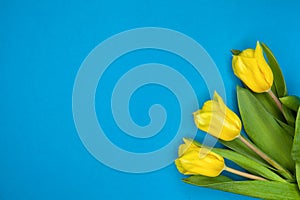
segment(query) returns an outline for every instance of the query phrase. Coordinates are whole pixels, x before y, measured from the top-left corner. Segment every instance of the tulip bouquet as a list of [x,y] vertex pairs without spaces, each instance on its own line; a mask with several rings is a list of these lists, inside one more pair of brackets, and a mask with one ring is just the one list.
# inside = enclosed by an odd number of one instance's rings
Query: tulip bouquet
[[[242,80],[243,87],[237,86],[237,96],[239,111],[241,118],[227,107],[216,91],[213,99],[205,102],[202,108],[194,113],[195,125],[201,130],[208,133],[214,137],[227,148],[219,148],[207,147],[192,139],[184,139],[184,144],[179,146],[178,157],[175,161],[178,171],[185,175],[192,175],[183,179],[184,182],[196,185],[264,199],[300,199],[300,102],[300,98],[296,96],[288,96],[284,79],[279,66],[272,52],[265,44],[257,42],[256,49],[232,50],[233,55],[232,64],[234,74]],[[225,171],[244,177],[247,180],[235,181],[227,177]],[[226,165],[227,160],[233,162],[245,170],[237,170]],[[246,133],[240,133],[243,127]]]

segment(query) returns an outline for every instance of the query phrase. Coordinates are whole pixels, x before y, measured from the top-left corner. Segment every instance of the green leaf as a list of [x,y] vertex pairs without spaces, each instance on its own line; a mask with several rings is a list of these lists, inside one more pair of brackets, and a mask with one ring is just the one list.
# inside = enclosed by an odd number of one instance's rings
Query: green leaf
[[[224,141],[219,139],[218,141],[225,146],[251,159],[255,161],[261,165],[276,171],[277,170],[272,167],[264,160],[254,152],[245,145],[241,140],[237,139],[235,139],[231,141]],[[203,145],[199,142],[198,141],[186,138],[187,139],[191,141],[196,145],[200,147]],[[251,141],[247,140],[250,143],[255,146]]]
[[273,84],[273,88],[275,88],[275,94],[276,94],[280,97],[286,96],[287,94],[287,90],[284,78],[282,72],[278,63],[274,55],[267,45],[263,43],[261,43],[262,48],[268,60],[268,63],[271,69],[272,69],[274,80]]
[[300,105],[300,98],[296,96],[286,96],[279,99],[281,100],[279,101],[283,102],[281,103],[290,109],[296,112],[297,112]]
[[228,181],[222,177],[220,181],[215,178],[210,178],[211,180],[207,182],[207,177],[199,176],[191,176],[183,180],[184,182],[195,185],[224,191],[259,198],[274,200],[293,200],[300,199],[300,194],[298,188],[296,184],[287,183],[271,181]]
[[299,190],[300,188],[300,109],[299,107],[296,119],[295,128],[295,133],[293,146],[292,151],[292,156],[296,163],[296,177],[298,185]]
[[298,162],[296,162],[296,177],[299,190],[300,188],[300,163]]
[[289,109],[284,105],[282,105],[283,110],[283,114],[285,118],[289,125],[294,126],[295,124],[295,118],[291,110]]
[[[222,156],[227,159],[232,161],[239,165],[241,167],[247,170],[252,173],[263,176],[264,177],[271,180],[286,182],[286,181],[269,169],[271,169],[275,171],[277,170],[271,167],[263,160],[260,161],[261,158],[256,156],[258,155],[256,154],[247,147],[245,145],[245,149],[244,148],[244,143],[237,139],[234,146],[234,148],[235,146],[238,150],[243,149],[246,151],[241,151],[247,153],[243,155],[239,153],[230,150],[217,148],[212,148],[212,151]],[[187,139],[193,142],[196,146],[202,147],[203,145],[197,141],[191,139]],[[233,142],[227,142],[229,143],[227,144],[231,143]]]
[[277,119],[276,118],[277,123],[284,129],[286,133],[290,135],[292,137],[294,137],[295,129],[291,126]]
[[295,126],[295,134],[293,143],[292,154],[293,159],[297,162],[300,162],[300,107],[297,114],[297,116]]
[[241,167],[254,174],[265,177],[265,178],[270,180],[282,182],[286,182],[285,180],[275,173],[266,167],[254,161],[253,160],[233,151],[224,149],[217,148],[213,148],[212,151],[218,154],[227,159],[232,161]]
[[196,184],[197,182],[197,185],[202,186],[211,184],[227,182],[232,182],[233,180],[225,176],[221,175],[220,175],[216,177],[210,177],[199,175],[194,175],[187,178],[183,179],[184,182],[191,182]]
[[[264,166],[274,170],[268,163],[259,156],[245,145],[242,141],[238,139],[235,139],[231,141],[227,141],[219,140],[220,143],[229,148],[245,156],[254,160]],[[250,143],[255,146],[251,141],[247,140]]]
[[293,171],[294,169],[294,163],[291,157],[292,137],[286,133],[284,129],[279,125],[274,117],[268,112],[265,109],[250,91],[243,88],[239,87],[237,88],[238,104],[239,108],[245,130],[250,138],[254,143],[257,146],[264,152],[276,161],[281,165],[287,169]]
[[238,50],[232,49],[231,52],[233,55],[238,55],[242,52],[239,50]]
[[274,101],[270,96],[268,93],[252,93],[265,108],[266,110],[276,118],[282,121],[285,121],[285,119],[282,114],[278,107]]

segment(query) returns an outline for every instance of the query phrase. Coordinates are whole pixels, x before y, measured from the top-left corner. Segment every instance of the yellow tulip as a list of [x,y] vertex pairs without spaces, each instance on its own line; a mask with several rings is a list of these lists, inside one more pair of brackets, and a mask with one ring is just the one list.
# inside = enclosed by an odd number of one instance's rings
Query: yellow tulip
[[221,174],[224,170],[235,174],[241,176],[251,179],[258,180],[266,180],[266,179],[247,173],[228,167],[226,165],[223,157],[215,153],[204,147],[200,147],[196,145],[191,140],[183,139],[185,143],[179,146],[178,150],[179,156],[175,161],[176,166],[179,172],[185,175],[201,175],[211,177],[215,177]]
[[238,55],[234,55],[232,60],[232,64],[233,70],[235,75],[241,79],[251,90],[257,93],[268,92],[272,86],[273,82],[273,75],[272,71],[266,61],[264,57],[262,48],[259,42],[257,42],[256,49],[247,49],[243,51]]
[[226,141],[230,141],[240,136],[240,133],[242,126],[241,122],[238,116],[225,105],[221,97],[215,92],[214,95],[214,99],[209,101],[205,102],[201,110],[196,111],[194,114],[194,121],[197,127],[201,130],[207,132],[213,136],[221,139]]
[[202,146],[201,148],[190,142],[185,140],[185,144],[180,145],[179,150],[180,157],[174,161],[179,172],[185,175],[202,175],[210,177],[216,177],[224,170],[225,166],[224,158],[217,154],[207,150],[206,154],[203,156],[201,156],[201,151],[205,150]]

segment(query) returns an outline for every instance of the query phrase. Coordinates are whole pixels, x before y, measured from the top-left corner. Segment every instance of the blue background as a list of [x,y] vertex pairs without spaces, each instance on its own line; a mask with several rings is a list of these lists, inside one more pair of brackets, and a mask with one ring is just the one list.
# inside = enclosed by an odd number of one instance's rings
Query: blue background
[[[0,89],[1,93],[0,104],[1,113],[0,118],[0,199],[149,199],[250,199],[252,198],[191,186],[181,182],[182,175],[178,173],[174,164],[155,172],[143,174],[129,174],[110,169],[92,157],[81,143],[75,128],[72,116],[72,89],[76,74],[83,60],[94,47],[107,38],[122,31],[134,28],[150,26],[170,28],[181,32],[193,38],[203,46],[215,61],[225,82],[228,105],[236,111],[235,86],[240,83],[234,76],[231,69],[231,56],[229,50],[233,48],[242,49],[255,46],[257,40],[267,43],[275,54],[282,68],[290,94],[300,95],[299,79],[300,65],[299,53],[300,37],[300,4],[295,1],[246,1],[161,1],[157,0],[147,1],[62,1],[58,0],[46,1],[5,1],[1,0],[0,5]],[[131,105],[133,118],[141,124],[147,124],[147,118],[143,117],[145,109],[141,101]],[[111,135],[111,140],[126,149],[133,150],[135,141]],[[168,98],[175,98],[162,88],[158,88],[158,94],[166,92],[166,96],[160,95],[146,101],[146,105],[158,101],[166,102]],[[199,84],[194,86],[198,93],[200,104],[208,98],[207,90],[200,80]],[[155,86],[149,87],[143,93],[137,92],[132,99],[141,99],[143,95],[156,94]],[[140,152],[153,150],[153,146],[146,144],[136,150]],[[144,59],[150,52],[146,52],[143,56],[134,56],[125,62],[133,62],[135,58]],[[170,109],[176,112],[177,106],[176,100],[172,100]],[[160,59],[172,62],[172,57],[163,54]],[[157,143],[157,148],[171,137],[161,137],[162,144]],[[137,112],[140,108],[144,112]],[[155,98],[161,96],[160,100]]]

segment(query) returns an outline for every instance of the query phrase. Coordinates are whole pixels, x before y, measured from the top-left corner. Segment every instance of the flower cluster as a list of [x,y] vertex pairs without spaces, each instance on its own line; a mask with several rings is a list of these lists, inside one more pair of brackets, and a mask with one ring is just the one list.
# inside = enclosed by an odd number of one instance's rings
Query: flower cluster
[[[178,171],[185,175],[193,175],[183,180],[186,182],[193,184],[261,198],[272,199],[286,199],[287,193],[290,199],[300,199],[300,193],[296,186],[300,179],[300,115],[298,111],[300,100],[297,96],[287,96],[285,83],[278,64],[269,48],[264,44],[257,42],[256,49],[247,49],[243,51],[233,50],[232,66],[234,73],[243,83],[245,88],[237,87],[237,94],[240,113],[242,120],[231,110],[226,106],[223,100],[216,91],[212,100],[206,101],[201,109],[193,113],[195,125],[201,130],[208,133],[219,140],[219,141],[230,149],[221,149],[209,147],[205,147],[196,141],[184,139],[184,144],[180,145],[178,153],[178,157],[175,162]],[[245,187],[234,185],[236,182],[221,174],[225,170],[244,177],[251,180],[245,181],[239,181],[244,183]],[[226,166],[224,158],[232,161],[239,165],[249,172],[239,171]],[[257,187],[258,192],[248,193],[250,187]],[[246,132],[248,136],[241,134],[243,124]],[[278,194],[282,189],[282,196],[274,196],[274,193]],[[274,188],[274,182],[282,184]],[[264,52],[268,59],[268,63],[265,58]],[[220,184],[217,188],[215,183]]]

